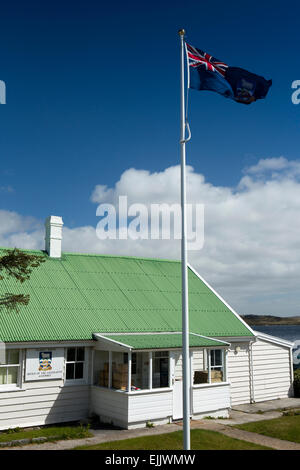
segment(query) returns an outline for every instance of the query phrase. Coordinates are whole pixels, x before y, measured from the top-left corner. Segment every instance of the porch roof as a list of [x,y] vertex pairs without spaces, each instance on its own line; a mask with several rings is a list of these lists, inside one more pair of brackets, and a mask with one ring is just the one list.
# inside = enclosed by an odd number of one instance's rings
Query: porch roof
[[[126,334],[113,334],[109,335],[105,334],[94,334],[95,339],[99,341],[109,342],[113,345],[119,345],[125,349],[131,350],[156,349],[173,349],[182,347],[182,335],[179,331],[175,333],[170,333]],[[224,347],[229,346],[229,343],[200,335],[190,333],[189,338],[189,343],[190,347]]]

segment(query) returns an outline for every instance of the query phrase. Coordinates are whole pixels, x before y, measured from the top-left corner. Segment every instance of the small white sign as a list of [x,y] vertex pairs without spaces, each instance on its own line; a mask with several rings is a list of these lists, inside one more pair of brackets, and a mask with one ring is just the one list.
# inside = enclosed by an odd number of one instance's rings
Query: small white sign
[[64,349],[62,348],[53,349],[49,348],[44,348],[42,349],[27,349],[26,356],[25,381],[32,381],[46,379],[59,379],[63,378],[64,362]]

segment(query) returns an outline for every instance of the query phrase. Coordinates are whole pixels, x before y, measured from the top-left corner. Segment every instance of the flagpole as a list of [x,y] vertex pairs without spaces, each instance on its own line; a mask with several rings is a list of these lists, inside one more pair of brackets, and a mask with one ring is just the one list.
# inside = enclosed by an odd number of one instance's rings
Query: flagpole
[[186,220],[186,150],[185,146],[186,142],[185,137],[186,122],[185,109],[185,54],[184,56],[185,48],[184,42],[185,30],[178,31],[180,37],[181,45],[181,138],[180,142],[181,150],[181,209],[182,225],[181,248],[182,293],[182,356],[183,378],[183,440],[184,450],[190,450],[190,370],[189,347],[189,322],[188,299],[188,279],[187,256]]

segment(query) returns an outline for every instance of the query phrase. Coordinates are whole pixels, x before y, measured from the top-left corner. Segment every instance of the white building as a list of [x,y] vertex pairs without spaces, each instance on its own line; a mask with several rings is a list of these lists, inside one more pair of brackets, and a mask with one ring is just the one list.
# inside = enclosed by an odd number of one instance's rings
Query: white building
[[[144,426],[148,422],[163,423],[182,418],[181,313],[181,275],[180,262],[115,256],[61,253],[62,218],[52,216],[46,220],[46,252],[35,252],[45,256],[46,262],[33,271],[30,280],[22,284],[8,278],[0,282],[1,292],[30,293],[30,303],[18,313],[0,312],[0,339],[5,343],[6,355],[0,366],[0,429],[38,425],[78,420],[96,414],[102,420],[127,428]],[[206,416],[227,417],[231,405],[292,396],[293,369],[292,358],[292,343],[253,331],[225,301],[190,266],[189,275],[190,353],[191,375],[191,415],[195,419]]]

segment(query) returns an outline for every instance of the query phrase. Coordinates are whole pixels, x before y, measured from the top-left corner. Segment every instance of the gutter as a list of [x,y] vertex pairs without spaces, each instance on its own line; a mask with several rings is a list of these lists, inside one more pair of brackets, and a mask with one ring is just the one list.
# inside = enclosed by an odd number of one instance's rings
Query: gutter
[[293,348],[294,344],[294,342],[289,341],[285,339],[271,335],[264,333],[261,332],[257,330],[254,330],[255,336],[260,339],[276,344],[290,348]]

